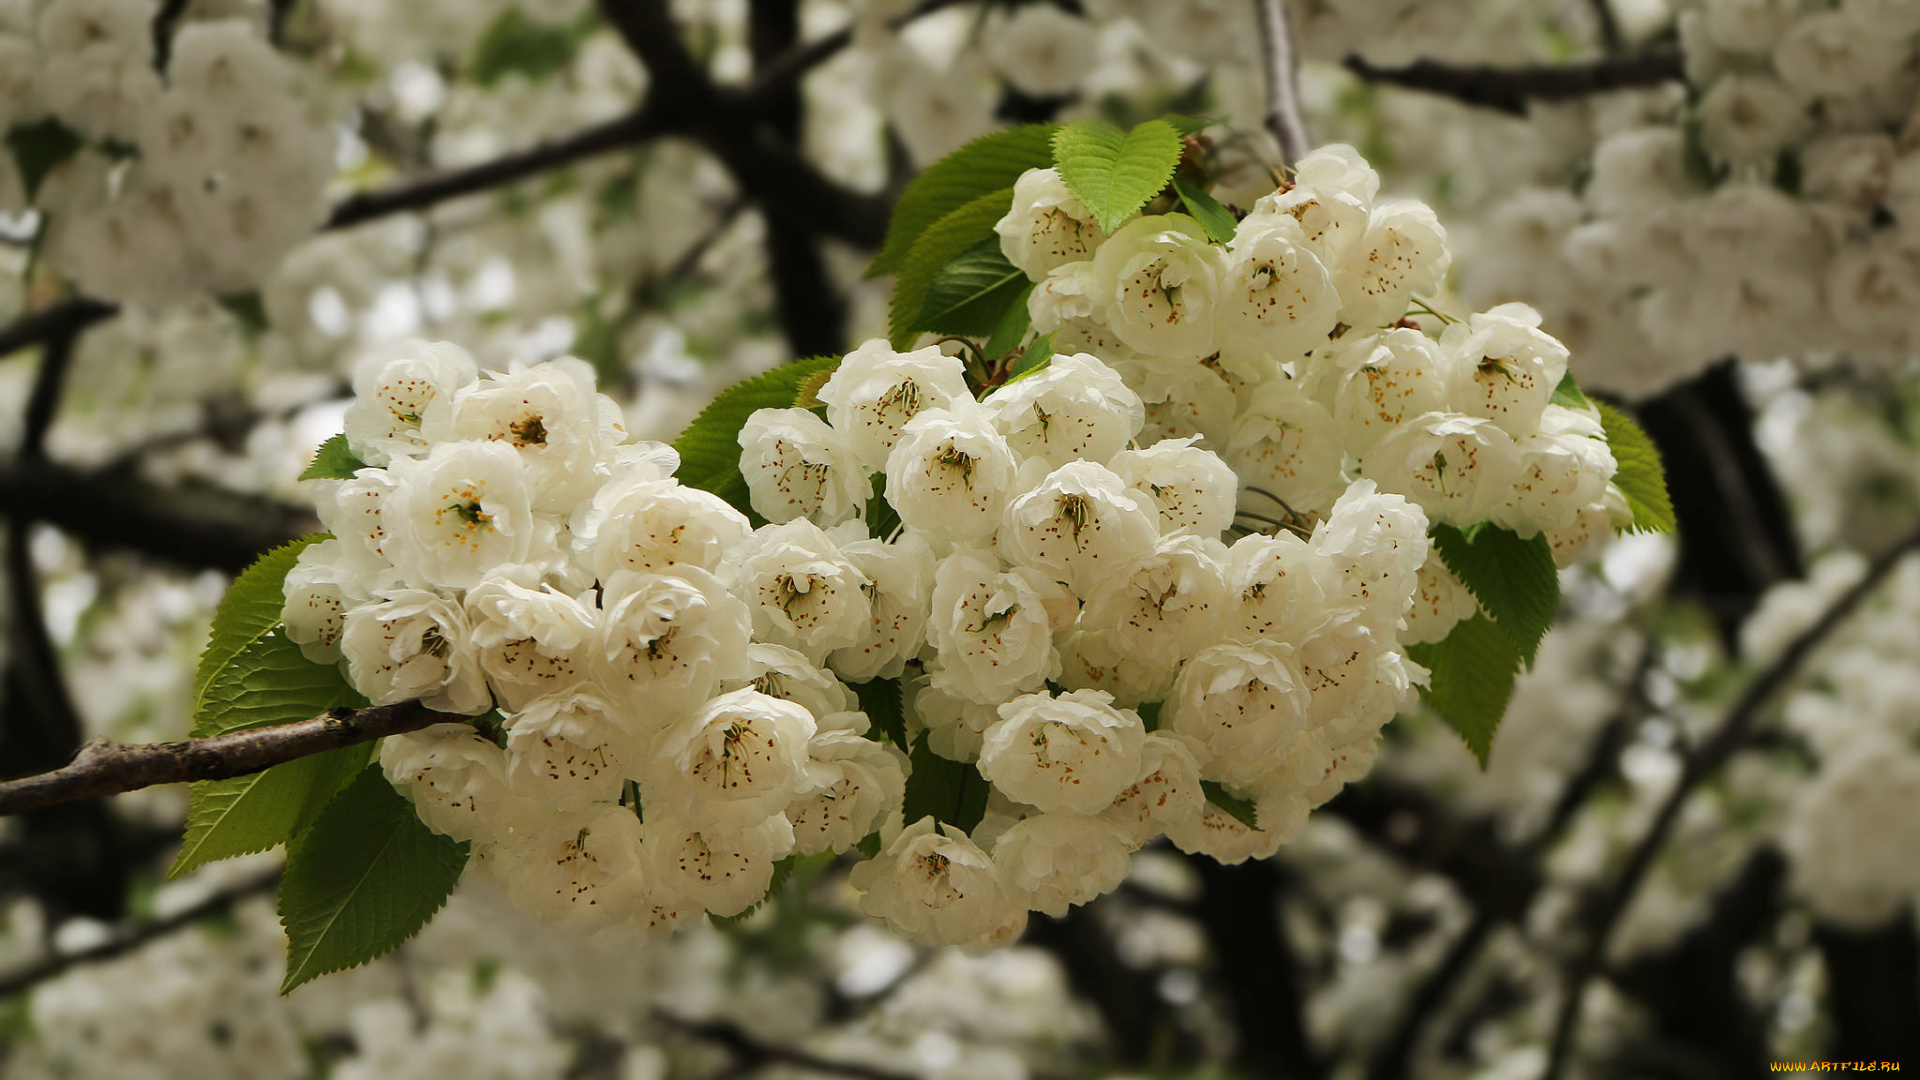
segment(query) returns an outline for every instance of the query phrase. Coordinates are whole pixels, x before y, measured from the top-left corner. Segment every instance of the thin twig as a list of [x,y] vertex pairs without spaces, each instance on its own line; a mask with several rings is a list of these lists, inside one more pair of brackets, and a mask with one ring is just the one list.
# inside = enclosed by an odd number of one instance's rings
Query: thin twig
[[731,1052],[746,1073],[769,1064],[784,1064],[810,1071],[835,1074],[867,1080],[916,1080],[911,1074],[896,1072],[856,1062],[836,1061],[820,1057],[807,1051],[760,1041],[735,1024],[723,1021],[699,1021],[678,1016],[664,1010],[655,1010],[653,1015],[658,1022],[688,1036],[720,1046]]
[[324,226],[324,231],[340,229],[398,212],[423,209],[449,199],[490,190],[584,158],[627,147],[668,131],[670,126],[658,112],[643,107],[621,117],[466,168],[410,178],[386,189],[349,196],[336,206]]
[[1265,62],[1267,112],[1264,123],[1278,143],[1285,166],[1295,166],[1311,149],[1311,141],[1300,105],[1297,84],[1297,61],[1285,0],[1254,0]]
[[[760,102],[781,96],[808,73],[845,49],[852,43],[854,32],[852,27],[847,27],[799,47],[769,65],[757,76],[747,92],[750,100]],[[969,0],[924,0],[916,9],[897,17],[889,23],[890,28],[897,30],[929,14]]]
[[1612,0],[1589,0],[1589,5],[1594,13],[1604,51],[1610,56],[1620,54],[1624,48],[1624,38],[1618,17],[1613,9]]
[[1562,101],[1617,90],[1649,87],[1684,78],[1684,61],[1679,49],[1659,48],[1632,55],[1550,66],[1503,68],[1488,66],[1455,66],[1424,59],[1403,67],[1379,68],[1358,55],[1348,56],[1345,67],[1361,79],[1447,96],[1463,103],[1525,116],[1529,100]]
[[0,977],[0,1000],[20,994],[77,966],[118,958],[151,942],[206,919],[227,913],[241,900],[272,891],[279,884],[281,872],[277,870],[260,878],[221,891],[184,910],[166,918],[138,925],[100,944],[74,952],[53,955]]
[[466,722],[468,717],[428,709],[415,701],[356,710],[339,708],[308,720],[182,742],[124,744],[100,737],[83,744],[71,763],[54,771],[0,783],[0,817],[55,804],[121,793],[165,783],[224,779],[259,772],[278,764],[325,751],[424,728],[432,724]]
[[1775,662],[1748,685],[1712,738],[1683,760],[1681,774],[1599,909],[1584,948],[1569,973],[1566,993],[1557,1016],[1545,1080],[1557,1080],[1570,1061],[1585,986],[1600,969],[1613,928],[1646,877],[1677,822],[1685,802],[1700,783],[1726,763],[1747,738],[1763,708],[1790,683],[1810,656],[1911,553],[1920,549],[1920,532],[1910,535],[1876,558],[1860,581],[1835,600],[1817,620],[1790,643]]

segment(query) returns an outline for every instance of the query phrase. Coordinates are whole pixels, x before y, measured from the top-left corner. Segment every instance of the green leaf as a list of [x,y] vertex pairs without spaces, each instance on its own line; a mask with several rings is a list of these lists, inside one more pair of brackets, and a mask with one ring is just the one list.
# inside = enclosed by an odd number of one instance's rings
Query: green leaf
[[911,824],[930,814],[940,823],[954,826],[970,833],[984,815],[989,786],[972,765],[943,758],[932,752],[923,736],[915,744],[910,755],[911,770],[907,779],[903,806],[905,823]]
[[271,323],[261,293],[256,291],[224,295],[216,298],[217,303],[231,314],[245,331],[256,334],[269,330]]
[[1510,530],[1483,524],[1464,532],[1450,525],[1437,525],[1432,532],[1434,545],[1449,569],[1458,577],[1502,630],[1509,634],[1529,667],[1558,610],[1560,595],[1558,575],[1549,543],[1543,534],[1523,540]]
[[[371,744],[332,750],[287,762],[260,773],[192,784],[183,846],[168,874],[176,877],[211,861],[262,851],[299,836],[330,797],[369,760]],[[337,666],[314,664],[281,632],[260,635],[231,656],[215,673],[197,707],[192,734],[197,738],[311,719],[339,705],[358,704],[363,700],[344,681]]]
[[1590,407],[1592,403],[1579,388],[1570,370],[1557,385],[1550,399],[1551,403],[1574,409],[1584,409]]
[[367,465],[354,456],[343,433],[332,436],[319,447],[307,469],[300,474],[298,480],[332,479],[337,480],[352,479],[357,471]]
[[469,855],[469,846],[436,833],[419,820],[411,802],[391,786],[376,765],[363,770],[320,814],[290,848],[277,908],[288,937],[287,971],[281,987],[282,995],[319,976],[359,965],[388,953],[413,935],[439,910],[459,880]]
[[1481,614],[1457,624],[1447,638],[1437,643],[1408,646],[1409,657],[1431,671],[1429,686],[1421,688],[1421,698],[1456,729],[1484,769],[1492,743],[1510,697],[1522,660],[1512,637]]
[[899,678],[883,678],[850,685],[859,700],[861,710],[869,717],[873,730],[904,750],[908,749],[905,732],[903,694]]
[[1252,801],[1237,797],[1228,792],[1224,785],[1217,782],[1202,780],[1201,786],[1208,802],[1218,809],[1251,829],[1258,830],[1257,809]]
[[1214,119],[1176,114],[1168,114],[1160,118],[1165,122],[1170,125],[1184,137],[1193,135],[1218,122]]
[[468,76],[482,87],[491,87],[512,74],[520,74],[532,82],[542,82],[563,71],[569,66],[587,32],[592,28],[591,20],[557,26],[530,19],[518,6],[510,6],[491,22],[476,45],[468,64]]
[[1183,146],[1182,134],[1163,118],[1143,122],[1127,133],[1103,120],[1082,121],[1060,128],[1053,136],[1054,160],[1067,186],[1096,219],[1102,231],[1109,235],[1166,187],[1181,157]]
[[14,158],[21,176],[26,197],[30,201],[35,197],[46,176],[54,169],[75,155],[83,145],[81,137],[57,119],[50,117],[32,124],[16,125],[8,130],[5,141]]
[[1149,732],[1157,731],[1160,726],[1160,718],[1164,703],[1159,701],[1141,703],[1133,709],[1141,719],[1145,728]]
[[1019,347],[1032,326],[1028,299],[1034,286],[1027,282],[1020,290],[1017,297],[1004,313],[1000,321],[988,337],[982,348],[983,355],[991,361],[1006,357]]
[[865,507],[864,518],[870,536],[886,540],[902,524],[898,513],[884,498],[885,473],[876,473],[872,478],[872,492]]
[[182,848],[168,871],[169,878],[178,877],[208,863],[267,850],[302,834],[325,805],[368,764],[377,744],[369,742],[295,759],[257,774],[193,784]]
[[1237,229],[1237,221],[1232,212],[1219,202],[1211,195],[1183,177],[1176,176],[1171,183],[1190,214],[1201,224],[1212,241],[1222,244],[1231,244]]
[[1009,376],[1006,382],[1011,383],[1045,368],[1054,354],[1053,345],[1055,332],[1050,332],[1033,341],[1009,371]]
[[[235,578],[215,610],[208,644],[202,653],[195,678],[194,713],[197,719],[208,686],[239,652],[280,622],[284,601],[284,579],[296,563],[300,552],[311,544],[331,538],[323,533],[297,539],[268,552]],[[203,732],[197,726],[193,732],[196,738],[217,732]]]
[[988,237],[943,268],[929,284],[927,295],[914,328],[939,333],[983,337],[993,334],[1015,304],[1023,308],[1026,294],[1033,288],[1029,279],[1002,254],[997,237]]
[[1676,529],[1677,523],[1667,486],[1664,468],[1657,448],[1645,431],[1618,409],[1605,403],[1597,403],[1607,441],[1618,466],[1613,482],[1625,496],[1633,517],[1631,531],[1669,533]]
[[993,225],[1011,208],[1012,188],[991,191],[947,213],[922,233],[900,265],[889,307],[889,339],[895,349],[906,349],[913,343],[931,286],[948,265],[993,236]]
[[937,221],[975,199],[1006,189],[1010,206],[1012,184],[1028,169],[1045,168],[1052,164],[1051,139],[1055,125],[1037,124],[997,131],[974,140],[929,167],[906,186],[895,204],[883,248],[866,270],[868,278],[899,271],[916,242]]
[[682,460],[676,475],[682,483],[719,495],[758,524],[764,521],[751,508],[747,485],[739,467],[741,452],[737,435],[749,416],[760,408],[792,408],[802,385],[811,375],[838,366],[839,357],[818,357],[793,361],[728,388],[715,398],[672,443]]

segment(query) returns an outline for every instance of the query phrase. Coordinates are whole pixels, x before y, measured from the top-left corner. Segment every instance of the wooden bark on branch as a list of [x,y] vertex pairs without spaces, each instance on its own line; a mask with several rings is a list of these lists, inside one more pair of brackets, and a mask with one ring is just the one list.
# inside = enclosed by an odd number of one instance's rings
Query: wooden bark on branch
[[159,784],[223,779],[255,773],[297,758],[442,723],[466,722],[468,717],[427,709],[416,701],[356,710],[341,708],[308,720],[181,742],[122,744],[101,737],[85,743],[70,764],[53,771],[0,783],[0,815],[8,815],[56,804],[121,793]]

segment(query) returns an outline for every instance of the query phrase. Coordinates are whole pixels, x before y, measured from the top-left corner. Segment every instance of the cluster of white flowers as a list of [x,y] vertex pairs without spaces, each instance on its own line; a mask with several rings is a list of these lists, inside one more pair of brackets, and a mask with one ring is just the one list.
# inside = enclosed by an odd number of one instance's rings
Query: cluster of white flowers
[[418,699],[435,708],[472,715],[499,708],[504,732],[497,743],[469,725],[446,725],[386,741],[381,762],[436,831],[478,844],[479,858],[527,908],[588,929],[669,928],[690,912],[738,913],[762,896],[779,857],[851,847],[900,803],[905,761],[898,751],[860,736],[868,724],[848,692],[794,648],[748,642],[756,618],[730,585],[737,572],[771,556],[742,515],[716,496],[678,484],[671,447],[627,440],[615,405],[595,392],[591,368],[572,358],[481,376],[473,360],[452,345],[414,345],[364,359],[345,423],[348,446],[368,465],[349,480],[323,482],[319,508],[334,537],[305,549],[286,583],[287,632],[317,661],[345,660],[351,684],[378,704]]
[[[1909,855],[1920,842],[1920,719],[1909,706],[1920,682],[1920,637],[1912,614],[1920,600],[1920,563],[1908,558],[1821,649],[1808,668],[1817,674],[1787,696],[1782,714],[1786,729],[1805,744],[1818,768],[1814,776],[1785,794],[1781,845],[1792,861],[1795,888],[1821,919],[1863,930],[1884,924],[1920,901],[1920,866]],[[1769,663],[1866,572],[1865,561],[1849,552],[1820,559],[1806,580],[1771,589],[1742,630],[1743,650],[1753,662]]]
[[1466,276],[1463,286],[1475,300],[1514,296],[1536,303],[1583,356],[1583,373],[1597,386],[1636,396],[1654,393],[1731,354],[1760,362],[1786,356],[1815,366],[1844,358],[1885,366],[1905,363],[1920,344],[1920,89],[1909,75],[1920,56],[1920,9],[1911,4],[1857,0],[1783,3],[1770,0],[1687,0],[1679,5],[1688,94],[1658,97],[1607,130],[1579,171],[1590,179],[1578,193],[1542,184],[1513,193],[1489,214],[1488,271]]
[[[827,419],[803,408],[759,410],[741,430],[742,464],[755,509],[776,523],[755,536],[739,568],[759,635],[823,661],[846,680],[901,675],[913,660],[911,717],[937,755],[976,764],[997,798],[973,834],[923,817],[890,840],[883,855],[853,871],[865,908],[913,939],[943,944],[994,943],[1016,936],[1031,908],[1056,914],[1114,888],[1128,871],[1130,851],[1156,836],[1230,860],[1273,853],[1315,806],[1370,763],[1375,733],[1407,701],[1413,673],[1395,639],[1428,547],[1425,516],[1405,500],[1358,483],[1312,537],[1248,535],[1227,546],[1237,482],[1222,459],[1182,438],[1140,448],[1147,408],[1113,368],[1090,354],[1056,355],[1047,367],[974,399],[960,359],[931,347],[902,354],[875,340],[850,353],[818,391]],[[1225,782],[1259,803],[1261,828],[1251,829],[1207,802],[1201,781]],[[894,537],[871,538],[860,512],[877,486],[902,522]],[[1152,732],[1136,707],[1164,701]]]
[[[160,5],[154,0],[53,0],[0,26],[0,129],[50,131],[49,121],[85,145],[46,175],[31,204],[48,218],[44,249],[49,262],[88,295],[150,308],[204,291],[225,295],[254,288],[290,247],[313,232],[324,216],[323,187],[333,171],[333,138],[300,69],[282,57],[246,17],[182,22],[172,35],[165,72],[156,69],[154,21]],[[21,167],[13,155],[0,155],[0,208],[13,213],[29,207]]]
[[[1146,403],[1148,431],[1161,438],[1190,437],[1221,452],[1241,481],[1244,510],[1284,519],[1323,514],[1357,476],[1417,503],[1431,521],[1464,527],[1488,521],[1526,537],[1545,533],[1563,567],[1587,554],[1625,518],[1625,501],[1610,482],[1616,467],[1595,410],[1552,400],[1567,371],[1568,349],[1538,329],[1539,314],[1519,304],[1504,305],[1446,326],[1436,341],[1405,318],[1411,302],[1438,289],[1450,262],[1445,234],[1430,208],[1418,201],[1376,202],[1380,178],[1351,148],[1331,145],[1304,157],[1290,186],[1260,199],[1227,245],[1211,243],[1198,221],[1179,213],[1138,216],[1107,238],[1053,170],[1030,170],[1016,186],[1013,211],[997,225],[1006,255],[1036,282],[1029,307],[1037,330],[1056,332],[1056,347],[1101,354]],[[1422,570],[1422,594],[1405,641],[1435,641],[1475,608],[1436,557]]]

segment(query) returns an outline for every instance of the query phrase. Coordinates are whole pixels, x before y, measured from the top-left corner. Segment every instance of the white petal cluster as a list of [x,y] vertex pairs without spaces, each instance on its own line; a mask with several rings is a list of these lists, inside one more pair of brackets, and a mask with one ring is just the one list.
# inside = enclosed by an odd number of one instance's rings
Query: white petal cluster
[[1576,190],[1535,185],[1498,193],[1462,285],[1469,299],[1482,303],[1524,295],[1579,349],[1586,383],[1634,398],[1652,396],[1730,355],[1764,363],[1785,357],[1823,368],[1837,355],[1856,363],[1895,369],[1911,361],[1920,336],[1920,149],[1913,122],[1920,91],[1908,74],[1920,58],[1920,11],[1908,3],[1762,3],[1751,0],[1682,0],[1674,5],[1686,60],[1686,95],[1603,126],[1578,171],[1592,180]]
[[[83,143],[83,149],[47,174],[31,207],[48,216],[43,250],[50,263],[89,295],[149,309],[201,293],[232,296],[257,287],[295,244],[310,237],[325,218],[324,188],[334,168],[334,135],[321,112],[321,94],[301,69],[281,55],[246,18],[186,19],[173,31],[165,73],[156,68],[154,29],[159,5],[149,0],[54,0],[43,6],[33,39],[0,35],[0,54],[7,56],[6,93],[0,96],[0,127],[58,124]],[[12,189],[8,213],[26,209],[17,173],[1,186]],[[14,175],[19,165],[6,156],[3,170]]]
[[833,654],[865,673],[901,669],[921,648],[934,563],[923,541],[888,546],[842,528],[831,537],[803,515],[758,531],[728,503],[672,479],[678,457],[663,445],[628,442],[616,406],[594,390],[591,369],[572,358],[487,373],[454,345],[413,343],[369,353],[356,372],[344,439],[364,467],[352,479],[316,481],[320,513],[336,537],[306,547],[286,581],[286,631],[315,662],[343,662],[352,686],[378,704],[418,700],[435,709],[487,719],[388,738],[381,765],[432,829],[475,845],[476,858],[525,909],[593,935],[662,934],[701,912],[735,915],[764,896],[776,862],[794,852],[845,851],[880,829],[897,829],[908,763],[900,749],[872,739],[852,692],[817,663]]

